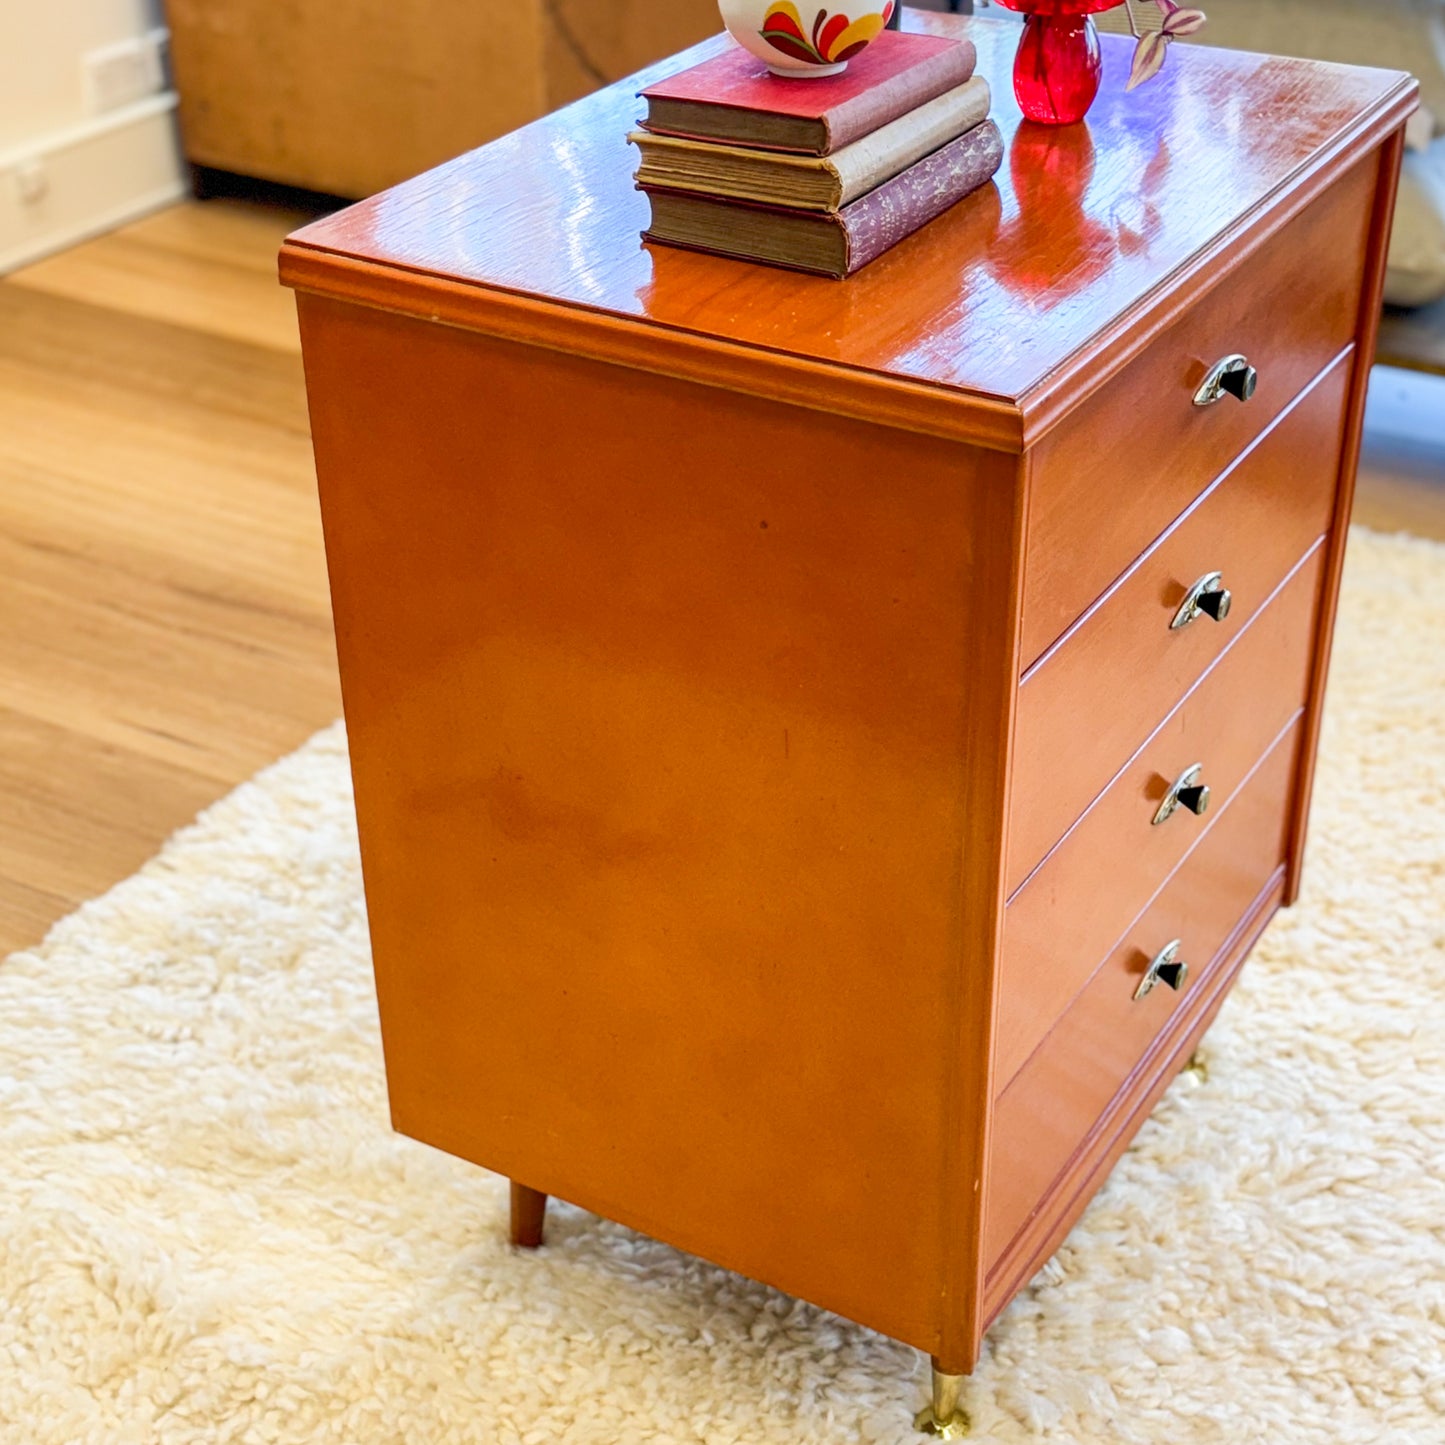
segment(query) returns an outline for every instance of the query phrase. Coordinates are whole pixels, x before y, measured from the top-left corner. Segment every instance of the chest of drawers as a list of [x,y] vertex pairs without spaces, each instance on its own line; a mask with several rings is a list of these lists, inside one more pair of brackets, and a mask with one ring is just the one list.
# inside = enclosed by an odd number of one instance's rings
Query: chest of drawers
[[[291,238],[281,266],[299,301],[393,1119],[399,1129],[513,1178],[517,1237],[534,1243],[551,1193],[830,1308],[930,1352],[941,1382],[971,1370],[988,1324],[1056,1246],[1209,1023],[1260,930],[1297,888],[1331,631],[1401,138],[1414,87],[1403,75],[1176,47],[1159,82],[1127,98],[1108,83],[1086,127],[1021,130],[1007,92],[1012,30],[940,15],[909,23],[975,38],[1012,151],[1000,179],[843,284],[642,245],[627,145],[635,84],[614,88]],[[1211,369],[1235,354],[1238,391],[1208,398]]]

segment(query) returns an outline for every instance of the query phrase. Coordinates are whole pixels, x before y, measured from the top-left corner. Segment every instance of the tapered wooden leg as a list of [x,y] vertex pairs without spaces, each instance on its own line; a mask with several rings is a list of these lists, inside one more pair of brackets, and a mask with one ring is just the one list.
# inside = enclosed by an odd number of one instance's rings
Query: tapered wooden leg
[[511,1243],[516,1247],[534,1249],[543,1244],[545,1213],[548,1196],[513,1180],[510,1185],[510,1195]]
[[967,1436],[972,1422],[960,1403],[962,1387],[968,1376],[942,1372],[936,1359],[933,1363],[931,1403],[918,1416],[915,1423],[923,1433],[945,1440],[963,1439]]

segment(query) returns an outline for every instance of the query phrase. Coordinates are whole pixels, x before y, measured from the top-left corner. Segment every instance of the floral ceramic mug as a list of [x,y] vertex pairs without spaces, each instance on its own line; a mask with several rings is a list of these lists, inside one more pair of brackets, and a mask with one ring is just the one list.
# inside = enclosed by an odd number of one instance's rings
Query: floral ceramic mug
[[791,0],[718,0],[723,21],[734,39],[779,75],[790,77],[817,77],[840,73],[851,59],[883,32],[898,0],[844,0],[843,6],[815,6],[808,0],[802,0],[802,9]]

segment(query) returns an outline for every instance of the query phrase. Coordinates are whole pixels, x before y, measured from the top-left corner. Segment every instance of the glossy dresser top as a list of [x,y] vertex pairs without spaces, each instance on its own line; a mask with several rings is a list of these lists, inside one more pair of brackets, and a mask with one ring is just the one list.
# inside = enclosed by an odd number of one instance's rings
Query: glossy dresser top
[[1161,76],[1133,94],[1123,93],[1131,41],[1106,35],[1104,87],[1085,125],[1055,129],[1021,123],[1009,80],[1018,31],[1007,22],[908,12],[908,27],[974,39],[1009,152],[995,181],[844,282],[640,243],[648,205],[631,181],[637,153],[625,138],[641,111],[636,89],[730,44],[722,35],[383,194],[299,231],[282,254],[287,283],[488,330],[478,302],[529,301],[542,344],[555,344],[559,306],[572,332],[625,326],[635,345],[688,339],[818,367],[820,383],[849,374],[963,394],[999,414],[1055,411],[1085,372],[1124,361],[1132,321],[1170,291],[1199,285],[1239,247],[1257,239],[1402,122],[1414,103],[1414,83],[1400,73],[1175,45]]

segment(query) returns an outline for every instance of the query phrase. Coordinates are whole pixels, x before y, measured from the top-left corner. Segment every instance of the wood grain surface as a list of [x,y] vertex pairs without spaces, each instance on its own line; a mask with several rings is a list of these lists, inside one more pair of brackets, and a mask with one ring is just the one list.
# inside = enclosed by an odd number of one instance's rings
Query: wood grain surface
[[716,39],[295,236],[285,263],[295,284],[352,291],[360,283],[306,252],[350,258],[356,274],[372,267],[414,273],[413,285],[375,300],[494,329],[504,317],[478,311],[478,291],[506,292],[565,307],[574,352],[630,342],[635,365],[654,365],[646,349],[678,331],[751,350],[753,387],[766,388],[798,360],[822,369],[815,390],[848,375],[960,391],[1055,415],[1150,338],[1146,329],[1129,324],[1163,283],[1207,285],[1220,265],[1253,244],[1312,196],[1343,152],[1382,139],[1414,104],[1413,82],[1398,74],[1182,46],[1152,85],[1125,98],[1128,42],[1105,36],[1106,80],[1083,134],[1063,140],[1022,125],[1008,83],[1017,31],[1000,22],[909,12],[910,27],[974,39],[1012,156],[997,185],[966,200],[843,285],[744,263],[639,245],[648,209],[631,182],[637,154],[624,140],[637,118],[636,86],[715,52],[726,41]]
[[340,706],[293,306],[274,281],[274,248],[298,215],[221,202],[178,207],[0,281],[0,641],[0,955],[37,941],[51,922],[133,871],[200,808],[337,716]]
[[[1015,777],[1007,872],[1009,893],[1090,804],[1163,717],[1237,638],[1332,522],[1350,358],[1346,356],[1324,373],[1271,430],[1158,539],[1151,539],[1129,570],[1026,675],[1021,686],[1016,740],[1021,762]],[[1169,626],[1193,583],[1217,569],[1234,599],[1228,616],[1218,623],[1205,614],[1178,631]]]
[[[1230,800],[1281,731],[1304,704],[1310,654],[1301,640],[1313,635],[1323,566],[1323,549],[1318,543],[1269,605],[1127,764],[1107,791],[1056,846],[1011,901],[1006,911],[998,1018],[995,1031],[995,1088],[1001,1093],[1126,928],[1227,809]],[[1203,764],[1202,780],[1213,792],[1209,810],[1202,818],[1182,808],[1159,826],[1151,822],[1170,784],[1193,763]]]
[[[1355,334],[1376,168],[1368,158],[1226,277],[1095,396],[1056,427],[1039,448],[1039,481],[1029,535],[1029,592],[1025,602],[1023,660],[1029,665],[1137,556],[1145,546],[1255,440],[1310,382],[1349,346]],[[1197,407],[1193,398],[1213,363],[1242,352],[1259,371],[1258,389],[1246,403],[1227,396],[1211,406]]]

